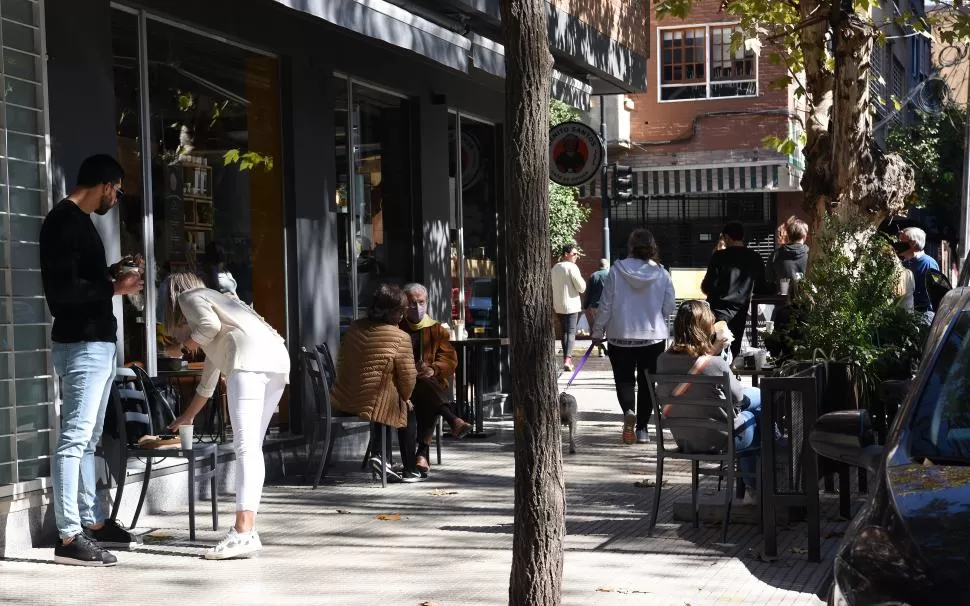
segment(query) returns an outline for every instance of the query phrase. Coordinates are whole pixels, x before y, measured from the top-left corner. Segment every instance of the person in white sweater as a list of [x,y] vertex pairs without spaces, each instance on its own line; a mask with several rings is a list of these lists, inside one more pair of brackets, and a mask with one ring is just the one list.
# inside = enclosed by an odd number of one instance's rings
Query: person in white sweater
[[654,235],[644,227],[633,230],[628,240],[628,257],[614,264],[605,282],[598,314],[592,330],[593,342],[597,344],[607,340],[618,400],[624,416],[622,439],[625,444],[648,443],[647,429],[653,408],[646,373],[655,373],[659,356],[664,352],[669,334],[667,319],[675,312],[675,294],[671,277],[667,270],[658,263],[659,254]]
[[169,288],[161,294],[165,301],[164,327],[167,334],[189,350],[202,349],[206,356],[204,368],[196,394],[187,408],[168,428],[176,431],[179,425],[190,424],[212,396],[221,374],[226,375],[229,412],[234,435],[234,446],[237,462],[235,523],[223,540],[205,554],[206,559],[221,560],[252,554],[263,547],[254,527],[265,475],[262,443],[272,416],[287,384],[290,370],[289,355],[283,338],[260,316],[238,299],[205,287],[199,277],[192,273],[172,273],[168,279]]
[[582,302],[581,295],[586,291],[586,283],[576,263],[581,254],[577,245],[572,243],[564,246],[560,260],[551,270],[551,276],[553,295],[553,308],[559,319],[562,334],[561,339],[563,351],[563,369],[568,372],[573,370],[571,354],[575,343],[575,336],[579,315],[582,311]]

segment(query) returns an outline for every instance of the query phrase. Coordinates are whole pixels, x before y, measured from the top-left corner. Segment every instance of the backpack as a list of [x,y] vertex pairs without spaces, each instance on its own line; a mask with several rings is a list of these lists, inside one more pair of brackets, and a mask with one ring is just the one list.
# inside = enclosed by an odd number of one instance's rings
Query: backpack
[[115,408],[116,414],[106,416],[104,431],[120,439],[120,428],[116,426],[119,412],[124,423],[126,442],[133,447],[137,445],[143,436],[171,433],[165,428],[176,419],[174,408],[178,401],[177,391],[170,385],[157,385],[151,377],[140,367],[134,366],[130,368],[136,375],[136,379],[122,384],[125,388],[145,394],[144,399],[136,397],[125,397],[119,389],[118,382],[113,383],[111,391],[111,405]]

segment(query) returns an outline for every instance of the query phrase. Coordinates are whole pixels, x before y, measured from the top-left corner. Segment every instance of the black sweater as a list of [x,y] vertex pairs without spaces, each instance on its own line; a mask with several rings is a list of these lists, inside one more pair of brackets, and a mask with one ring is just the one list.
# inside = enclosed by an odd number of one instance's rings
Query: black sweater
[[52,340],[61,343],[90,342],[116,342],[117,321],[113,313],[114,284],[105,260],[105,251],[100,237],[89,215],[70,200],[66,199],[57,204],[46,217],[40,233],[40,256],[43,285],[48,306],[53,317]]
[[713,254],[701,286],[717,319],[727,321],[731,320],[742,308],[746,308],[753,292],[765,293],[765,269],[763,260],[757,252],[746,247],[729,247]]

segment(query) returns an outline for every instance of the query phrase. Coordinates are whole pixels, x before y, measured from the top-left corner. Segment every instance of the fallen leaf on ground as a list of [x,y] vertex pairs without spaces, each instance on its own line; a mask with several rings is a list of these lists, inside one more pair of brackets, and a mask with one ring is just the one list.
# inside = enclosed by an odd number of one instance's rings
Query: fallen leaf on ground
[[342,509],[338,509],[337,508],[336,513],[341,514],[351,514],[351,512],[347,510]]
[[458,494],[458,491],[447,491],[440,489],[435,489],[428,493],[432,496],[440,496],[453,495]]
[[606,585],[602,586],[601,586],[596,589],[597,592],[614,592],[614,588],[610,586]]
[[[635,487],[646,488],[652,488],[656,486],[656,481],[648,479],[644,479],[636,482],[634,484]],[[667,486],[668,482],[666,480],[662,482],[662,486]]]
[[376,519],[384,521],[401,521],[401,514],[397,513],[392,513],[390,514],[380,514],[376,516]]
[[805,548],[799,547],[792,547],[790,552],[797,554],[807,554],[808,552],[809,551]]
[[424,601],[419,604],[419,606],[438,606],[438,603],[434,601]]
[[174,535],[166,531],[158,530],[143,535],[143,539],[147,541],[159,541],[170,540],[174,538]]

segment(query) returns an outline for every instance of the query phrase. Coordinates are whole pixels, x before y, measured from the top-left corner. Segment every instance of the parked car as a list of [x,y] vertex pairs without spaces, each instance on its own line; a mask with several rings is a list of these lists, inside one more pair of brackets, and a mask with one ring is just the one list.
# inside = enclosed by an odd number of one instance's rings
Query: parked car
[[955,288],[943,298],[928,336],[921,366],[897,414],[884,446],[875,445],[867,411],[840,411],[820,416],[810,438],[813,448],[823,456],[867,468],[876,475],[870,499],[854,519],[841,542],[834,563],[834,579],[828,604],[836,606],[937,605],[970,605],[970,566],[966,563],[970,542],[970,288]]

